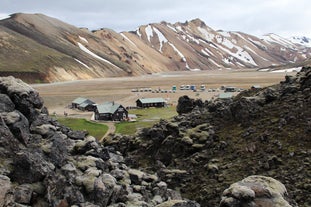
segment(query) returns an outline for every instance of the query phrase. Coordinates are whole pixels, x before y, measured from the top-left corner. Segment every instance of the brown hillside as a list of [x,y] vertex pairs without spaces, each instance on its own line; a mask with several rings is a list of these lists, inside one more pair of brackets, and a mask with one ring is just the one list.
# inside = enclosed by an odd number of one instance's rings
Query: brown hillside
[[[263,68],[273,66],[282,66],[295,63],[299,64],[309,58],[311,49],[309,48],[273,34],[266,35],[260,38],[240,32],[233,32],[215,31],[199,19],[185,22],[172,24],[165,22],[143,25],[135,31],[118,33],[108,29],[102,29],[90,32],[86,29],[80,29],[54,18],[49,17],[42,14],[24,14],[20,13],[11,15],[11,17],[0,21],[0,61],[0,75],[12,74],[32,82],[48,82],[106,77],[125,76],[132,76],[167,71],[203,70],[224,69]],[[34,80],[29,79],[28,73],[34,74]]]

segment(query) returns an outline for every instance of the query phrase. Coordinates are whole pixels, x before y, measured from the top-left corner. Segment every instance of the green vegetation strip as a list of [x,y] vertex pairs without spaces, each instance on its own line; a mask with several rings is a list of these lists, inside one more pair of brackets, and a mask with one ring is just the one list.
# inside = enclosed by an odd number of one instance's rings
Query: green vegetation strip
[[134,114],[137,116],[137,120],[134,122],[121,122],[116,124],[116,133],[132,135],[136,133],[138,129],[151,127],[161,119],[170,119],[175,116],[177,115],[176,108],[177,107],[170,106],[172,107],[158,108],[153,108],[139,109],[129,110],[129,114]]
[[62,124],[74,130],[85,130],[89,132],[89,134],[99,140],[100,139],[103,137],[108,130],[108,126],[107,126],[103,124],[94,123],[86,120],[87,119],[73,118],[57,118],[58,121]]

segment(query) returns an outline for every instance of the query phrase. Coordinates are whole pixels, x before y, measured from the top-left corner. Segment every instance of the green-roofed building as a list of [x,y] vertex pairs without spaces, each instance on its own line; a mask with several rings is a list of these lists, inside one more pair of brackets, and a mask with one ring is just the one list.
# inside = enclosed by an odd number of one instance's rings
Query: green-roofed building
[[87,110],[88,111],[93,111],[95,107],[95,102],[94,102],[89,99],[81,97],[80,97],[76,98],[76,99],[72,101],[72,108],[74,109],[78,109],[83,111]]
[[128,117],[128,111],[121,105],[114,102],[107,102],[96,106],[95,110],[95,120],[104,120],[117,121],[126,120]]
[[136,106],[140,108],[157,107],[164,107],[166,105],[166,101],[162,98],[141,98],[136,101]]

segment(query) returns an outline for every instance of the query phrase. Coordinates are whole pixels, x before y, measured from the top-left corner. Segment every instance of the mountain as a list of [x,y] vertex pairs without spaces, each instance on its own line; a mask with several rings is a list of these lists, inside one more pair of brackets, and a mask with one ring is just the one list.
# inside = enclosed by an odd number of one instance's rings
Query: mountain
[[[207,70],[227,68],[233,69],[254,68],[254,69],[291,63],[300,63],[311,57],[311,49],[308,45],[286,39],[273,34],[266,35],[260,38],[240,32],[233,32],[215,31],[198,18],[188,22],[172,24],[165,22],[150,24],[141,26],[135,31],[124,32],[118,33],[112,30],[103,28],[99,30],[91,31],[85,28],[79,28],[42,14],[28,14],[18,13],[0,21],[0,75],[13,75],[29,82],[47,82],[120,76],[134,76],[159,72],[170,71],[197,70]],[[309,41],[305,37],[302,42]]]

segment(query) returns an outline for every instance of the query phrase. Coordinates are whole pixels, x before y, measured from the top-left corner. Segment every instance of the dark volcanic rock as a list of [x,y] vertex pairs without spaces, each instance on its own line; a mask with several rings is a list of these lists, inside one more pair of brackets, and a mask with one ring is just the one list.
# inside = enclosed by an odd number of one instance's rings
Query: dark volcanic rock
[[10,112],[14,110],[15,106],[14,104],[9,97],[5,94],[0,94],[0,113],[3,112]]
[[43,101],[38,92],[25,83],[18,79],[13,78],[15,77],[9,76],[11,77],[0,77],[0,92],[8,95],[13,103],[15,104],[17,110],[18,110],[26,116],[30,122],[34,121],[36,118],[40,113],[38,110],[42,108],[43,104]]
[[22,184],[24,185],[20,185],[15,188],[14,196],[14,200],[18,203],[25,204],[29,204],[31,203],[31,199],[32,197],[33,191],[32,187],[28,184]]
[[2,116],[5,121],[5,122],[10,129],[11,131],[20,142],[26,145],[29,141],[30,137],[29,124],[28,120],[23,114],[16,110],[8,113],[3,113]]
[[68,152],[68,148],[66,147],[70,146],[69,140],[64,138],[61,134],[57,133],[55,133],[50,139],[51,143],[52,143],[49,147],[45,152],[45,153],[49,155],[49,161],[54,165],[58,167],[59,167],[63,166],[68,158],[69,153]]
[[54,165],[46,161],[45,160],[40,152],[30,151],[32,152],[22,152],[18,153],[16,157],[14,159],[13,166],[14,168],[12,172],[11,177],[13,181],[21,184],[24,183],[30,183],[39,182],[41,181],[56,168],[55,167]]
[[86,136],[87,134],[88,136],[88,132],[84,131],[70,131],[69,133],[68,131],[68,136],[72,139],[79,140],[83,140]]
[[[179,99],[177,111],[180,114],[170,121],[161,121],[149,129],[145,129],[134,137],[115,135],[109,143],[105,143],[124,153],[126,163],[131,166],[143,168],[155,173],[171,187],[180,189],[182,195],[198,202],[203,206],[218,206],[220,202],[220,195],[229,185],[250,175],[259,175],[275,178],[286,185],[288,192],[288,196],[284,194],[284,198],[288,199],[289,205],[296,206],[295,202],[304,207],[310,206],[311,200],[309,196],[304,196],[310,194],[309,182],[311,161],[310,162],[311,148],[310,142],[311,132],[311,67],[303,69],[294,76],[288,76],[279,84],[265,88],[245,90],[230,100],[213,99],[209,101],[194,100],[184,96]],[[260,186],[254,185],[253,193],[246,189],[245,196],[238,199],[235,188],[226,192],[227,200],[222,202],[221,206],[265,206],[273,206],[267,198],[272,198],[274,194],[270,191],[265,192]],[[257,205],[254,204],[256,189],[264,194],[262,199],[256,199]],[[167,126],[174,126],[169,130]],[[247,188],[251,185],[248,181]]]
[[[151,207],[162,203],[172,198],[182,199],[179,193],[168,188],[166,183],[162,181],[154,174],[150,174],[139,170],[131,169],[125,164],[123,155],[112,147],[105,147],[93,137],[87,136],[88,132],[80,131],[74,131],[61,125],[55,120],[49,117],[47,109],[45,108],[39,94],[26,84],[12,77],[0,77],[0,84],[0,186],[0,206],[83,206],[87,207],[94,206],[108,206],[112,207],[121,206],[146,206]],[[165,128],[160,130],[164,137],[168,134],[178,135],[177,126],[167,123]]]
[[5,206],[10,203],[14,201],[14,199],[10,196],[9,196],[11,189],[12,185],[10,180],[9,177],[1,175],[0,176],[0,187],[1,185],[0,192],[0,206]]
[[202,100],[198,99],[199,100],[194,100],[190,98],[187,96],[183,96],[178,99],[178,104],[176,110],[178,114],[182,114],[191,112],[196,106],[201,107],[203,106],[203,104]]
[[278,181],[270,177],[260,176],[250,176],[238,182],[233,184],[227,189],[223,193],[222,199],[220,203],[220,207],[226,207],[249,206],[263,206],[284,207],[291,207],[287,200],[287,193],[286,189],[284,185]]
[[17,139],[14,136],[8,127],[5,123],[2,116],[0,118],[0,153],[1,157],[12,157],[19,149],[19,143]]
[[198,203],[191,201],[174,200],[173,200],[169,201],[168,201],[162,204],[155,206],[158,207],[199,207],[200,205]]
[[[105,206],[113,207],[122,206],[176,206],[214,206],[244,206],[273,206],[273,202],[277,200],[284,206],[296,206],[296,202],[303,207],[311,206],[309,181],[311,161],[310,141],[311,133],[311,124],[310,68],[305,68],[294,77],[287,77],[285,81],[277,85],[262,89],[245,91],[229,101],[223,101],[218,99],[204,102],[182,97],[178,107],[179,116],[170,121],[162,120],[151,128],[142,130],[139,134],[132,136],[114,135],[104,146],[93,137],[80,132],[74,132],[48,116],[42,105],[42,101],[37,92],[27,85],[13,78],[0,78],[0,94],[4,101],[0,108],[0,183],[3,187],[0,191],[0,204],[7,206]],[[180,193],[184,196],[197,202],[182,200]],[[227,187],[238,180],[243,180],[237,184]],[[262,175],[244,179],[250,175]],[[227,188],[221,201],[221,193]],[[284,185],[289,189],[287,196]],[[179,189],[179,193],[171,189]]]
[[231,108],[231,111],[234,118],[244,124],[249,124],[250,122],[251,121],[257,118],[261,115],[262,108],[262,104],[263,106],[265,100],[259,97],[244,97],[237,101],[233,102],[230,108]]

